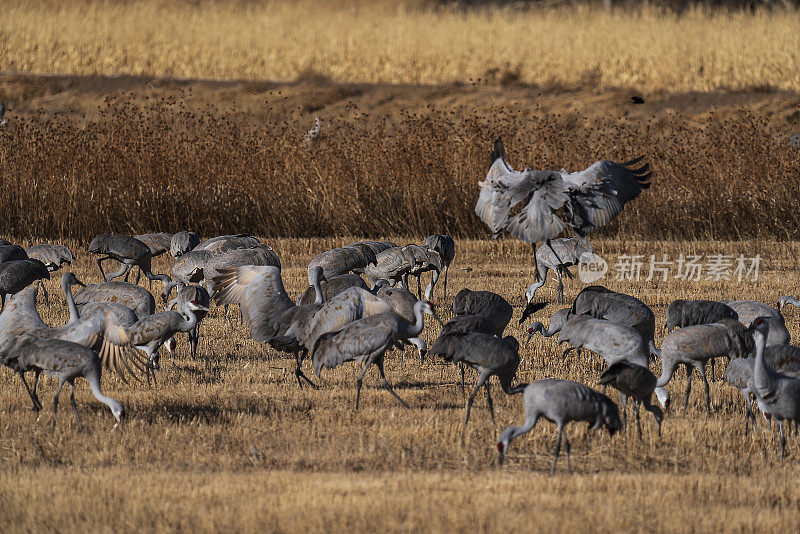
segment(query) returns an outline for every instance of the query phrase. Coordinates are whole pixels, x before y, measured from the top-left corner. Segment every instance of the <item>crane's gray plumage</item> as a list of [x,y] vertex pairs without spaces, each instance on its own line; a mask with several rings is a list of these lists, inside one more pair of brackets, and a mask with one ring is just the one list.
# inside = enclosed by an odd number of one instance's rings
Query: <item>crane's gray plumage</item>
[[196,233],[188,231],[180,231],[173,235],[170,241],[170,253],[174,258],[178,258],[191,251],[200,244],[200,238]]
[[323,268],[318,265],[312,275],[312,283],[317,295],[313,304],[296,307],[287,294],[282,281],[280,268],[273,266],[241,266],[234,269],[221,269],[214,281],[218,289],[215,298],[222,304],[238,303],[254,340],[266,342],[275,349],[293,354],[296,361],[295,375],[302,388],[301,378],[316,387],[301,370],[302,361],[308,350],[302,340],[306,339],[314,316],[323,304],[323,295],[320,285],[325,279]]
[[12,356],[5,363],[20,375],[38,411],[41,406],[35,393],[31,391],[24,379],[24,373],[28,371],[43,372],[58,379],[59,383],[54,399],[53,408],[53,428],[55,428],[59,396],[65,381],[70,387],[70,401],[80,426],[81,422],[74,396],[74,380],[81,376],[86,379],[95,398],[108,406],[119,424],[125,416],[125,410],[119,402],[103,394],[100,387],[101,371],[101,363],[94,351],[86,347],[76,343],[59,339],[43,339],[28,335],[13,351]]
[[26,259],[22,260],[12,260],[0,264],[0,309],[4,308],[6,295],[12,295],[22,290],[35,282],[45,279],[50,279],[50,274],[45,264],[36,259]]
[[705,300],[686,300],[681,299],[673,301],[668,307],[666,329],[670,333],[674,328],[705,324],[714,323],[726,318],[730,318],[738,320],[738,314],[729,306],[720,302]]
[[568,268],[579,263],[584,254],[592,252],[591,243],[584,236],[574,236],[570,238],[551,239],[547,244],[538,248],[535,253],[537,281],[529,285],[525,293],[526,301],[530,303],[538,289],[546,283],[549,270],[553,270],[556,274],[558,282],[557,297],[556,303],[563,303],[564,299],[562,274],[572,279],[573,277]]
[[[209,309],[211,302],[211,298],[208,291],[202,287],[197,285],[177,286],[176,298],[168,302],[167,307],[168,310],[176,309],[180,310],[185,308],[186,303],[194,301],[202,307]],[[200,325],[207,315],[208,311],[198,310],[194,313],[197,320],[196,324],[188,333],[190,343],[191,357],[197,358],[197,349],[199,342],[199,329]]]
[[0,245],[0,264],[10,261],[30,259],[29,257],[24,249],[21,246],[8,243]]
[[86,307],[92,303],[113,303],[120,304],[129,308],[141,319],[154,313],[156,305],[154,296],[146,288],[125,282],[119,281],[113,281],[88,285],[74,296],[75,303],[79,311],[83,313]]
[[[152,255],[149,247],[144,243],[132,237],[123,235],[100,235],[92,240],[88,249],[90,253],[101,256],[97,259],[97,263],[105,282],[125,275],[126,279],[131,267],[135,266],[139,268],[140,274],[144,274],[149,280],[160,280],[164,285],[172,281],[168,275],[156,275],[151,272]],[[111,259],[122,263],[120,270],[107,276],[102,267],[102,262]]]
[[523,398],[526,420],[522,426],[509,426],[501,433],[496,444],[499,454],[500,463],[502,463],[511,442],[515,438],[532,430],[541,416],[557,425],[558,438],[551,469],[551,473],[555,472],[556,463],[560,452],[562,439],[565,443],[568,472],[570,468],[570,444],[563,429],[570,421],[587,421],[595,431],[605,426],[612,436],[622,425],[617,406],[607,397],[582,384],[567,380],[545,379],[534,381],[524,387]]
[[755,394],[750,388],[752,384],[753,371],[755,359],[749,357],[747,358],[733,358],[727,365],[723,376],[723,380],[740,390],[746,402],[745,423],[745,434],[747,435],[749,431],[749,421],[752,420],[755,429],[757,422],[752,410],[752,398]]
[[[648,163],[636,168],[630,168],[642,162],[641,157],[622,164],[606,161],[598,161],[583,171],[572,173],[552,171],[537,171],[526,168],[523,172],[514,171],[506,162],[504,144],[498,138],[491,153],[491,166],[485,180],[479,184],[481,189],[475,211],[495,235],[505,231],[528,243],[546,242],[558,236],[567,226],[580,235],[584,235],[596,228],[610,223],[621,211],[626,203],[636,198],[648,186],[651,175]],[[530,201],[517,215],[511,215],[512,208],[530,196]],[[563,207],[563,216],[557,215]]]
[[454,314],[458,316],[467,315],[477,315],[485,317],[491,320],[495,326],[494,334],[501,337],[513,314],[513,308],[503,297],[495,293],[488,291],[473,291],[465,288],[459,291],[454,299],[451,308]]
[[195,283],[199,283],[204,281],[204,270],[207,263],[215,256],[214,252],[207,250],[199,250],[195,249],[181,255],[175,262],[172,267],[172,275],[176,282],[188,285]]
[[150,249],[151,257],[155,257],[169,251],[173,235],[168,233],[149,233],[147,234],[142,234],[134,236],[134,238],[144,243]]
[[588,315],[570,316],[560,332],[559,343],[568,343],[575,348],[591,350],[601,356],[609,366],[624,361],[637,364],[644,367],[648,366],[650,352],[646,342],[639,332],[631,326],[602,319],[596,319]]
[[737,313],[738,319],[743,325],[748,326],[758,317],[762,317],[768,322],[769,330],[769,334],[767,340],[767,346],[780,345],[788,345],[791,341],[791,336],[785,324],[785,320],[780,311],[766,304],[757,301],[745,300],[737,301],[720,301],[727,305]]
[[[325,302],[329,301],[337,295],[352,287],[356,287],[364,289],[368,289],[367,285],[359,275],[352,273],[348,273],[343,275],[337,275],[327,279],[321,286],[323,293],[323,297]],[[316,297],[314,286],[309,286],[297,302],[298,305],[304,305],[313,303]]]
[[[387,285],[378,288],[377,293],[378,297],[389,305],[394,312],[410,323],[413,323],[415,319],[414,312],[414,306],[418,300],[410,291],[404,288],[393,288]],[[420,337],[415,337],[407,340],[417,348],[422,362],[428,347]]]
[[49,271],[53,272],[65,265],[70,265],[74,260],[74,255],[66,246],[55,244],[37,244],[25,250],[28,257],[40,260],[45,264]]
[[652,404],[651,399],[657,383],[657,379],[647,367],[623,361],[615,363],[602,373],[599,383],[604,386],[608,385],[613,387],[619,391],[622,397],[623,425],[627,427],[627,417],[625,407],[628,396],[634,400],[634,409],[636,416],[637,428],[640,440],[642,435],[639,412],[640,405],[644,405],[645,409],[653,414],[658,426],[658,434],[661,435],[661,425],[663,418],[663,412],[659,407]]
[[216,254],[240,248],[251,248],[260,244],[259,240],[255,237],[249,234],[237,234],[235,235],[229,235],[217,236],[206,240],[197,245],[193,250],[199,251],[206,250]]
[[631,326],[641,334],[647,343],[652,355],[658,358],[659,352],[654,343],[655,329],[655,316],[652,310],[640,300],[630,295],[613,291],[601,286],[589,286],[581,291],[576,298],[571,308],[571,313],[577,315],[585,314],[600,319],[604,319]]
[[757,318],[753,323],[752,327],[756,353],[753,372],[753,385],[752,389],[757,398],[759,405],[768,417],[777,419],[780,435],[780,459],[782,462],[784,456],[786,441],[784,426],[785,421],[800,423],[800,380],[777,372],[767,366],[764,362],[764,353],[769,326],[763,319]]
[[511,387],[520,362],[519,351],[519,344],[514,337],[508,336],[502,339],[490,334],[474,332],[464,333],[458,332],[452,327],[445,325],[430,351],[434,355],[441,356],[445,361],[467,364],[478,372],[479,378],[473,391],[466,401],[464,426],[462,430],[466,430],[471,408],[475,397],[482,386],[486,388],[487,404],[493,425],[495,424],[493,405],[488,380],[493,375],[497,376],[504,392],[510,396],[523,390]]
[[386,379],[384,371],[383,361],[386,351],[398,345],[401,340],[418,337],[424,328],[423,313],[431,314],[440,324],[431,303],[426,301],[419,301],[414,305],[415,322],[412,324],[393,312],[374,315],[352,322],[339,331],[325,334],[316,342],[312,354],[315,372],[319,376],[323,368],[332,369],[343,363],[350,361],[365,362],[356,384],[356,410],[358,409],[363,378],[368,369],[373,363],[378,367],[383,383],[383,387],[388,391],[404,406],[409,407],[394,391]]
[[346,246],[328,250],[317,255],[309,262],[308,269],[309,286],[313,286],[312,281],[316,268],[321,266],[325,279],[329,279],[335,276],[342,275],[352,272],[359,273],[364,272],[368,265],[376,263],[375,245],[364,242],[358,242]]
[[657,384],[660,389],[668,384],[679,364],[684,364],[687,370],[687,386],[684,408],[688,407],[688,401],[691,390],[691,368],[697,369],[704,381],[707,411],[710,415],[710,398],[709,387],[705,369],[706,363],[713,358],[722,357],[745,357],[753,350],[753,337],[743,325],[733,318],[725,318],[715,323],[686,326],[672,332],[662,342],[661,351],[662,373]]
[[434,276],[438,278],[438,274],[443,270],[443,261],[438,251],[414,244],[410,244],[403,247],[408,257],[412,259],[412,264],[402,279],[404,287],[408,289],[408,276],[414,276],[417,280],[417,294],[420,299],[422,295],[421,285],[420,280],[423,273],[430,271],[434,271]]
[[434,270],[432,280],[426,289],[424,295],[426,299],[431,299],[435,285],[439,278],[440,273],[444,273],[443,291],[445,300],[447,297],[447,280],[449,268],[455,256],[455,244],[453,239],[449,235],[443,234],[432,234],[426,238],[426,247],[430,250],[437,252],[441,259],[442,265],[441,270]]

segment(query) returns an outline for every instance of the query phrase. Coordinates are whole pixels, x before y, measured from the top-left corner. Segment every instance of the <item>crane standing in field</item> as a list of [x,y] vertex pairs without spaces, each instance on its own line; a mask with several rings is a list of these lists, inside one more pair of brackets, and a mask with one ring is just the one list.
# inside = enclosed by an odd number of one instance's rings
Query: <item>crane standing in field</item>
[[557,297],[556,303],[561,304],[564,300],[564,288],[562,275],[573,278],[569,268],[580,263],[584,254],[593,252],[589,240],[582,236],[575,236],[571,238],[552,239],[547,246],[540,248],[535,252],[537,280],[528,287],[525,293],[526,301],[530,303],[538,289],[546,283],[548,270],[553,270],[556,274],[558,282]]
[[0,309],[4,308],[6,295],[14,295],[22,290],[37,281],[41,287],[47,300],[47,292],[41,282],[44,279],[50,279],[50,273],[44,263],[36,259],[27,259],[23,260],[13,260],[0,264]]
[[640,405],[644,405],[645,409],[652,413],[658,426],[658,435],[661,436],[661,425],[663,418],[663,411],[657,406],[653,405],[651,401],[653,393],[656,389],[657,379],[647,367],[627,362],[619,362],[610,366],[601,376],[599,383],[604,386],[609,385],[618,390],[622,397],[623,426],[627,429],[627,417],[625,407],[628,397],[633,398],[638,434],[641,441],[642,435],[639,410]]
[[440,320],[434,311],[433,304],[427,301],[418,301],[414,307],[415,323],[412,324],[393,312],[375,315],[352,322],[338,332],[332,332],[321,336],[315,345],[312,354],[315,372],[319,377],[323,367],[331,369],[349,361],[365,362],[363,368],[356,382],[356,397],[355,408],[358,409],[363,378],[371,364],[377,365],[383,383],[383,387],[404,406],[409,407],[397,394],[386,379],[384,371],[384,358],[386,351],[393,347],[398,346],[400,341],[419,336],[424,327],[423,313],[432,315],[441,324]]
[[[171,310],[176,309],[181,310],[185,308],[187,303],[193,301],[199,304],[200,307],[209,308],[211,303],[211,297],[206,289],[197,285],[190,285],[186,286],[178,286],[176,298],[167,303],[166,309]],[[196,358],[199,341],[199,329],[200,325],[207,315],[208,311],[197,310],[194,314],[197,320],[193,328],[188,331],[188,335],[190,344],[190,351],[192,358]]]
[[444,276],[443,285],[443,290],[444,298],[447,299],[447,281],[449,268],[455,256],[455,244],[453,239],[449,235],[443,234],[432,234],[426,238],[426,247],[438,253],[441,260],[442,266],[441,270],[434,270],[431,282],[427,287],[424,294],[424,299],[429,300],[432,296],[434,288],[442,272]]
[[[160,280],[164,285],[172,281],[167,275],[154,275],[151,270],[152,257],[150,249],[146,244],[132,237],[121,235],[101,235],[92,240],[88,249],[90,253],[101,256],[97,261],[104,282],[126,275],[126,279],[131,267],[135,266],[139,268],[140,273],[144,274],[149,280]],[[102,267],[102,262],[111,259],[122,263],[120,270],[107,276]]]
[[509,426],[500,434],[496,444],[501,465],[513,439],[532,430],[541,416],[557,425],[558,436],[551,469],[551,475],[555,472],[556,465],[563,438],[567,457],[567,470],[571,471],[570,460],[570,444],[564,431],[566,425],[573,421],[584,421],[589,423],[595,431],[605,426],[611,436],[622,426],[617,406],[607,397],[582,384],[567,380],[545,379],[518,386],[523,389],[523,393],[526,422],[521,426]]
[[65,265],[69,266],[74,260],[74,255],[68,248],[62,245],[52,244],[39,244],[26,249],[26,253],[29,258],[41,260],[50,272],[53,272]]
[[[568,227],[577,236],[582,237],[596,228],[607,225],[621,212],[626,203],[636,198],[642,190],[649,187],[651,175],[649,165],[645,164],[638,168],[631,168],[642,162],[642,157],[620,164],[608,161],[599,161],[582,171],[574,173],[532,170],[528,168],[521,172],[513,170],[506,162],[505,148],[501,140],[497,139],[490,154],[491,165],[485,181],[480,182],[481,191],[474,211],[496,236],[504,231],[534,246],[542,242],[548,244]],[[512,209],[530,196],[529,201],[517,215],[512,215]],[[564,264],[563,258],[557,258],[558,264]],[[552,250],[557,257],[557,251],[551,246]]]

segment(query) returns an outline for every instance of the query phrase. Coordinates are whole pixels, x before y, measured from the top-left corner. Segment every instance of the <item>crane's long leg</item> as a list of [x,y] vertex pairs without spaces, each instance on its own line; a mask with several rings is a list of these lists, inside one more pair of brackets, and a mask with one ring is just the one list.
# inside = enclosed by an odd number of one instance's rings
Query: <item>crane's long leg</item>
[[622,414],[623,428],[627,436],[627,412],[626,408],[627,402],[627,395],[620,392],[620,407]]
[[444,298],[446,301],[447,295],[447,277],[449,268],[449,264],[444,265],[444,279],[443,284]]
[[560,422],[557,427],[557,442],[554,451],[554,455],[552,464],[551,469],[551,475],[555,474],[555,470],[558,457],[560,453],[562,437],[563,435],[563,426]]
[[417,298],[420,299],[422,298],[421,281],[421,273],[416,275],[418,290],[417,294]]
[[461,389],[462,399],[465,399],[466,396],[465,391],[465,367],[463,361],[459,363],[460,367],[461,379]]
[[97,260],[97,264],[101,273],[104,282],[107,282],[108,280],[104,271],[102,267],[102,262],[111,258],[107,257],[105,258],[98,258]]
[[651,399],[647,398],[643,404],[646,410],[652,413],[657,424],[658,430],[658,436],[661,437],[661,429],[662,417],[656,409],[656,407],[651,403]]
[[57,413],[58,403],[60,393],[64,383],[63,378],[59,383],[57,390],[54,397],[53,412],[53,418],[52,429],[55,430]]
[[31,390],[28,385],[23,372],[19,371],[19,374],[31,399],[33,403],[33,410],[37,412],[37,414],[42,407],[38,399],[35,395]]
[[633,407],[636,417],[636,419],[638,434],[640,441],[643,439],[640,421],[640,404],[642,404],[638,401],[634,401],[634,405]]
[[711,416],[710,401],[710,389],[705,370],[705,366],[703,362],[697,367],[700,373],[703,380],[705,393],[705,397],[707,410],[707,415]]
[[190,330],[189,334],[190,348],[190,352],[193,359],[197,359],[197,350],[199,341],[199,337],[198,326],[200,325],[195,325],[195,327]]
[[365,362],[361,373],[359,377],[356,382],[356,389],[357,391],[355,408],[358,412],[360,398],[360,394],[362,386],[363,379],[369,366],[373,363],[373,358],[368,358]]
[[495,416],[494,414],[493,403],[490,392],[490,385],[487,379],[484,385],[486,393],[487,401],[487,405],[493,426],[496,430]]
[[306,380],[315,390],[320,388],[315,384],[305,375],[301,369],[302,362],[305,356],[304,351],[299,351],[294,354],[296,362],[295,376],[301,389],[303,386],[301,379]]
[[748,434],[749,423],[751,419],[753,421],[754,431],[756,430],[757,426],[757,419],[756,419],[752,409],[752,399],[751,395],[747,394],[745,395],[746,409],[746,418],[745,431],[746,437]]
[[384,363],[382,355],[375,362],[378,368],[380,375],[383,380],[383,387],[402,405],[406,408],[409,408],[408,404],[397,394],[387,380],[385,375],[384,368]]
[[687,364],[685,364],[687,375],[687,383],[685,399],[683,406],[684,410],[688,408],[688,404],[691,391],[692,367]]
[[560,267],[555,269],[558,282],[557,299],[557,304],[562,304],[564,301],[564,286]]
[[780,460],[782,463],[784,456],[786,442],[786,439],[784,431],[784,420],[779,420],[778,422],[780,438]]
[[34,379],[32,391],[33,391],[33,396],[38,404],[40,408],[43,407],[37,393],[39,377],[40,377],[41,371],[39,368],[34,371]]
[[567,456],[567,469],[568,473],[571,473],[571,445],[565,432],[562,427],[561,433],[563,437],[565,449]]
[[70,380],[69,384],[70,388],[70,402],[72,406],[75,413],[79,429],[82,429],[82,424],[77,407],[74,394],[74,382]]
[[[108,280],[113,280],[122,276],[123,275],[127,275],[128,273],[130,269],[130,265],[126,264],[127,263],[122,263],[120,269],[117,271],[106,276]],[[126,277],[127,282],[127,276]]]
[[467,400],[466,407],[466,412],[465,419],[462,431],[463,433],[466,429],[470,414],[472,404],[476,395],[480,389],[484,384],[490,376],[488,373],[484,372],[479,377],[475,388],[472,393]]

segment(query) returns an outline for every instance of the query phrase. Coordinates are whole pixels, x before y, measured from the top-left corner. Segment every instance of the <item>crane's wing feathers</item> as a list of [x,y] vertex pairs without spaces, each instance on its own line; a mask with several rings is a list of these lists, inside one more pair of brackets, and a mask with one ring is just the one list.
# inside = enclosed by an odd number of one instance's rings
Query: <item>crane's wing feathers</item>
[[347,361],[362,361],[376,351],[384,350],[392,344],[395,328],[387,328],[386,321],[395,321],[400,318],[393,313],[373,316],[356,321],[348,325],[339,332],[333,332],[323,335],[316,344],[312,355],[315,371],[319,377],[322,367],[333,368]]

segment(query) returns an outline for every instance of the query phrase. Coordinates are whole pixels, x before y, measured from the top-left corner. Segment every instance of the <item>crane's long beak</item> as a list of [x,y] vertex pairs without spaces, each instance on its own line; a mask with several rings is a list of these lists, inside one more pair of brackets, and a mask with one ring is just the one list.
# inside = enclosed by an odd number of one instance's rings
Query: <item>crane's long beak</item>
[[432,315],[434,318],[439,324],[439,325],[443,327],[444,325],[444,324],[437,314],[434,312],[432,312]]
[[524,346],[527,347],[534,334],[532,331],[529,331],[526,337],[525,341]]

